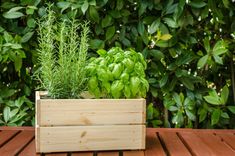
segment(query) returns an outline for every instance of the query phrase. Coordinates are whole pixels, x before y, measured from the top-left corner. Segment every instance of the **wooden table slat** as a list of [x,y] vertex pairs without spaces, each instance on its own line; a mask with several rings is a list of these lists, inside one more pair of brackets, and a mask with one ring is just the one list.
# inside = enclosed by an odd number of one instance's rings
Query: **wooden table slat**
[[45,156],[67,156],[69,154],[67,153],[46,153]]
[[219,137],[214,135],[215,134],[209,133],[205,133],[201,132],[201,133],[198,132],[196,133],[198,137],[200,137],[203,142],[217,154],[215,155],[222,156],[231,156],[235,155],[235,151],[234,151],[228,146],[223,142],[221,141]]
[[[209,130],[187,129],[180,129],[158,128],[147,128],[146,139],[146,151],[137,150],[129,151],[124,151],[120,152],[124,156],[185,156],[235,156],[235,130],[214,130],[216,129]],[[97,156],[119,156],[119,152],[120,151],[100,151],[96,153],[92,151],[88,152],[49,153],[45,154],[36,154],[35,149],[34,128],[30,127],[0,127],[0,156],[12,156],[16,155],[23,156],[94,156],[94,154]]]
[[176,156],[191,156],[190,152],[188,150],[177,135],[176,133],[169,132],[165,131],[167,132],[161,132],[159,133],[160,137],[164,143],[169,154],[169,155]]
[[12,131],[1,131],[0,134],[0,147],[2,147],[2,145],[6,143],[8,141],[15,135],[20,131],[16,130],[13,130],[15,131],[10,130]]
[[146,140],[146,146],[145,155],[148,156],[154,155],[157,156],[166,156],[166,154],[164,150],[156,133],[154,130],[155,129],[149,129],[148,131],[147,129]]
[[144,151],[123,151],[123,156],[144,156]]
[[193,132],[179,132],[179,134],[186,143],[188,147],[193,155],[198,156],[208,156],[215,155],[215,154],[201,139]]
[[113,151],[115,152],[99,152],[98,151],[97,156],[119,156],[119,152],[117,151],[118,152]]
[[223,141],[227,144],[232,148],[233,148],[234,151],[235,149],[235,135],[232,133],[216,133],[216,135],[220,137],[222,140]]
[[12,156],[17,154],[18,153],[32,140],[34,136],[34,131],[22,131],[13,138],[8,142],[1,148],[0,147],[0,151],[1,155],[8,156],[8,155],[11,156],[12,154]]
[[78,153],[72,153],[71,156],[93,156],[93,152],[78,152],[80,153],[76,152]]
[[35,144],[35,140],[33,139],[19,154],[18,156],[40,156],[40,154],[37,154],[36,151]]

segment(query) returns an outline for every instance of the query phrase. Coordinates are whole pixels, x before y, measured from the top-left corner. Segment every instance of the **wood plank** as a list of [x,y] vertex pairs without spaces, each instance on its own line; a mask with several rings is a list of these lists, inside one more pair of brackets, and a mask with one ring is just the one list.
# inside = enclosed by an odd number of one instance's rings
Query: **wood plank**
[[232,133],[216,133],[216,135],[220,137],[222,140],[223,141],[227,144],[232,148],[235,150],[235,135]]
[[234,151],[228,146],[223,142],[221,140],[218,136],[213,135],[212,133],[202,132],[198,132],[196,133],[198,137],[200,137],[203,142],[212,150],[213,150],[214,153],[219,156],[230,156],[235,155],[235,151]]
[[145,145],[145,139],[143,139],[145,132],[145,125],[112,125],[110,126],[75,126],[53,127],[39,127],[40,133],[40,137],[39,141],[40,147],[40,151],[36,150],[38,152],[53,152],[74,151],[91,151],[104,150],[108,150],[135,149],[144,149]]
[[123,156],[144,156],[144,151],[123,151]]
[[46,153],[45,156],[68,156],[68,153]]
[[18,156],[40,156],[40,154],[38,153],[36,153],[35,142],[34,138],[19,154]]
[[188,150],[182,142],[175,132],[170,132],[164,131],[166,132],[161,132],[159,133],[160,137],[164,143],[168,152],[170,156],[172,155],[173,156],[191,156],[190,152]]
[[21,151],[33,138],[34,136],[34,132],[32,131],[22,131],[11,140],[0,149],[1,156],[2,155],[6,156],[11,155],[15,155]]
[[157,156],[166,156],[166,154],[163,148],[157,135],[156,134],[155,130],[153,129],[147,129],[146,140],[146,148],[145,155],[148,156],[154,155]]
[[17,131],[22,130],[29,130],[34,131],[35,129],[35,128],[31,126],[20,127],[8,126],[10,127],[6,126],[0,126],[0,130],[4,130],[2,131],[9,130],[13,130],[14,131],[19,130]]
[[198,156],[209,156],[216,155],[213,151],[213,150],[208,147],[194,132],[195,131],[189,132],[185,132],[181,131],[180,133],[179,131],[179,134],[185,142],[185,143],[189,150],[190,148],[191,153],[193,153],[193,155]]
[[19,131],[17,130],[13,130],[15,131],[11,130],[12,131],[7,130],[8,131],[1,131],[0,134],[0,147],[4,146],[2,145],[4,144],[17,134]]
[[84,152],[74,153],[74,152],[70,155],[73,156],[93,156],[94,155],[93,152]]
[[97,156],[119,156],[119,152],[99,152],[98,151]]
[[146,115],[145,112],[146,102],[145,104],[145,99],[86,99],[42,99],[37,102],[37,124],[40,126],[58,126],[77,125],[101,125],[106,124],[104,125],[110,124],[114,125],[115,124],[119,125],[120,124],[144,124]]

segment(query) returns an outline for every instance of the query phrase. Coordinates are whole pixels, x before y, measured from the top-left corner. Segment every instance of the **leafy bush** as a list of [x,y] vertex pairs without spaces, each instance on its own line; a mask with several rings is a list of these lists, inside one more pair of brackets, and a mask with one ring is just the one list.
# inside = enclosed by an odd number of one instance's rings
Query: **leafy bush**
[[128,98],[145,97],[149,87],[147,80],[145,79],[145,75],[144,71],[147,66],[142,54],[138,53],[131,49],[128,51],[124,51],[118,47],[113,47],[108,52],[104,50],[99,50],[98,53],[100,55],[97,59],[93,57],[87,67],[89,78],[88,87],[89,85],[89,92],[97,97],[112,98]]

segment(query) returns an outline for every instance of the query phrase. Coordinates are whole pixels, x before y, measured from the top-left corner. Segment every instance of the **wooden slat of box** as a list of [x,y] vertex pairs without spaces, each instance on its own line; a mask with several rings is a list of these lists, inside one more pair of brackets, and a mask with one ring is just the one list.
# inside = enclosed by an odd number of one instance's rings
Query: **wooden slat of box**
[[92,125],[123,124],[145,124],[145,100],[143,99],[113,100],[115,99],[65,99],[67,100],[59,99],[55,99],[51,100],[47,99],[41,99],[39,103],[37,103],[37,109],[40,110],[40,115],[37,116],[38,120],[37,124],[41,126],[45,126],[78,125]]
[[102,126],[74,126],[52,127],[38,127],[38,137],[37,152],[52,152],[75,151],[87,151],[94,150],[92,151],[105,150],[111,150],[130,149],[128,150],[137,149],[145,149],[145,125],[104,125]]

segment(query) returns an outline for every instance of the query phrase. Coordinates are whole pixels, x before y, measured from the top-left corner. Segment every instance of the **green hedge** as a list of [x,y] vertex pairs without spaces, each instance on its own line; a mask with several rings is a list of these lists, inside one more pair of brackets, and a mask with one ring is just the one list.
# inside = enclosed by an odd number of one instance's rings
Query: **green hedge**
[[[84,0],[76,1],[70,0],[64,1],[54,0],[54,5],[53,9],[57,11],[57,15],[63,18],[68,18],[76,14],[77,19],[91,21],[90,25],[92,33],[90,35],[90,55],[95,55],[95,50],[103,48],[108,49],[114,46],[119,46],[123,48],[127,48],[131,47],[143,54],[148,62],[147,77],[150,84],[150,90],[146,100],[149,102],[147,116],[149,126],[212,128],[234,128],[235,111],[234,74],[235,58],[234,54],[235,30],[235,7],[234,2],[227,0],[140,0],[118,0],[114,1],[102,0]],[[37,35],[36,31],[37,29],[36,20],[45,14],[46,1],[36,0],[26,0],[16,1],[2,0],[0,8],[1,15],[0,18],[0,68],[1,72],[0,81],[0,125],[30,125],[34,123],[34,91],[38,83],[32,80],[32,76],[34,72],[38,67],[36,63],[37,55],[36,49],[38,44],[36,40]]]

